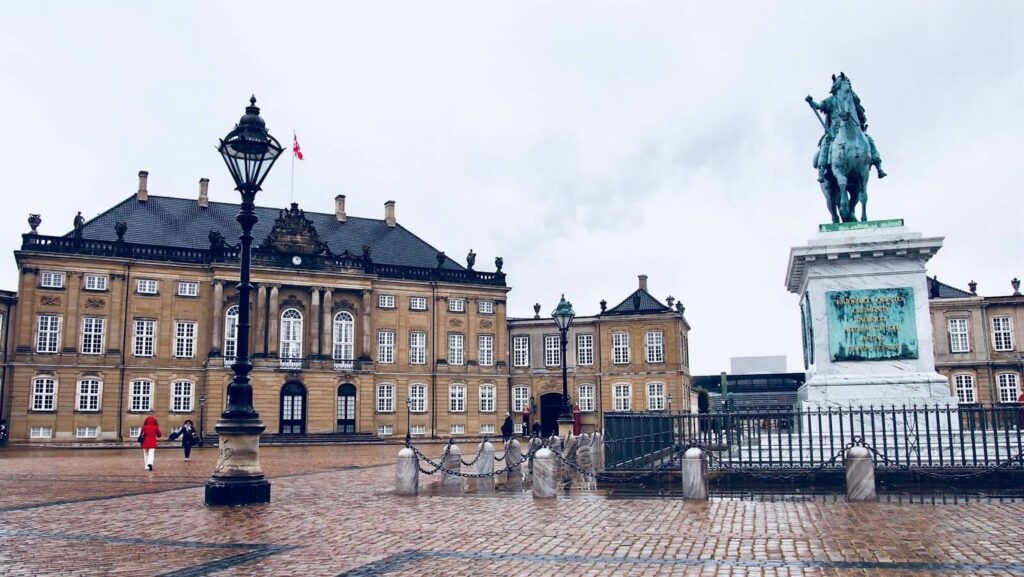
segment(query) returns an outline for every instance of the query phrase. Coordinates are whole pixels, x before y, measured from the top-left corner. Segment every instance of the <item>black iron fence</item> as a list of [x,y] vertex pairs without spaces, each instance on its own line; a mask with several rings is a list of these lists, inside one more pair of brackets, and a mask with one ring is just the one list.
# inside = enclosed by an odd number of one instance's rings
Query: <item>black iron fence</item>
[[604,417],[606,471],[660,468],[687,446],[698,446],[709,454],[709,468],[734,470],[777,469],[809,470],[841,468],[843,448],[859,443],[872,448],[878,469],[933,470],[945,469],[974,470],[998,468],[1024,470],[1024,406],[1012,403],[996,405],[855,407],[812,410],[756,410],[702,414],[644,413],[608,413]]

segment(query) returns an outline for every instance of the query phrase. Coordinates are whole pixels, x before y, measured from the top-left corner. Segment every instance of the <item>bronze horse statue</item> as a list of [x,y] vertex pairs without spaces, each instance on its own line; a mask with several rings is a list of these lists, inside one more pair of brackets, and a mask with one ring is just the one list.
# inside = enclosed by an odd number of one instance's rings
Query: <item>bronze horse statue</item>
[[828,169],[821,185],[833,223],[856,221],[856,205],[860,203],[861,211],[860,221],[866,221],[867,185],[869,173],[872,163],[871,145],[862,127],[862,120],[859,116],[854,93],[845,74],[841,74],[833,81],[831,111],[831,126],[826,128],[835,131],[828,155]]

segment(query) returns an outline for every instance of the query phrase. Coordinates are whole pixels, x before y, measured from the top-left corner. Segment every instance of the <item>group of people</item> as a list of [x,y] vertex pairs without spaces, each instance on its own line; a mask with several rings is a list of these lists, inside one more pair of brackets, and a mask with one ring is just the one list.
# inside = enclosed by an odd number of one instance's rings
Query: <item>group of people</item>
[[[530,412],[528,407],[523,410],[523,420],[522,427],[520,431],[523,436],[529,436],[532,432],[532,436],[540,436],[542,429],[540,421],[534,421],[531,428],[530,421]],[[515,434],[515,424],[510,413],[506,411],[506,416],[501,429],[503,441],[507,442],[513,438]]]
[[[154,471],[154,462],[158,439],[162,436],[157,419],[151,415],[146,418],[138,438],[144,455],[144,469]],[[181,428],[170,435],[167,440],[173,441],[180,438],[186,462],[190,461],[191,450],[194,445],[201,444],[201,438],[192,421],[187,419]]]

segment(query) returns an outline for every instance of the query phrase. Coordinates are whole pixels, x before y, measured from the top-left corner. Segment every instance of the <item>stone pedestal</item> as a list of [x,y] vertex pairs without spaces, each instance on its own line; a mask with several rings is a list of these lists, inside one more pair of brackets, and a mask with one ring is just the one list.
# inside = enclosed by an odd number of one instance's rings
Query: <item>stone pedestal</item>
[[[443,472],[442,478],[440,484],[442,493],[449,495],[455,495],[464,493],[464,482],[462,477],[448,472]],[[444,461],[444,468],[455,473],[461,472],[461,451],[457,445],[451,445],[448,454]]]
[[419,471],[418,460],[413,450],[407,447],[405,447],[400,450],[397,460],[396,473],[396,495],[410,496],[414,496],[418,494],[418,479]]
[[479,456],[476,465],[476,469],[477,473],[482,475],[486,474],[488,476],[476,478],[476,486],[477,492],[488,493],[494,491],[494,479],[493,475],[495,460],[494,461],[495,450],[494,446],[488,441],[483,441],[479,449]]
[[708,500],[707,477],[706,473],[707,469],[703,451],[698,448],[690,448],[684,454],[681,467],[682,493],[684,499],[693,500]]
[[865,447],[856,446],[850,448],[845,455],[846,483],[847,501],[862,501],[873,500],[877,498],[876,492],[875,469],[871,454]]
[[925,263],[942,247],[942,237],[925,237],[907,228],[901,220],[821,225],[819,233],[804,246],[791,249],[786,283],[789,291],[800,295],[803,325],[805,364],[808,369],[808,379],[798,394],[803,409],[905,405],[957,405],[946,378],[935,371],[931,320],[929,308]]
[[512,439],[506,446],[504,461],[506,467],[510,467],[510,469],[506,474],[505,487],[510,490],[521,490],[523,487],[522,464],[523,457],[520,444],[518,440]]
[[214,472],[205,487],[205,502],[207,506],[241,505],[264,503],[270,502],[270,484],[263,474],[259,460],[259,438],[265,427],[259,419],[251,420],[221,420],[215,427],[219,441],[218,461]]
[[541,448],[535,454],[533,460],[533,469],[532,489],[533,497],[542,499],[553,498],[557,497],[557,481],[555,477],[555,460],[553,454],[549,448]]

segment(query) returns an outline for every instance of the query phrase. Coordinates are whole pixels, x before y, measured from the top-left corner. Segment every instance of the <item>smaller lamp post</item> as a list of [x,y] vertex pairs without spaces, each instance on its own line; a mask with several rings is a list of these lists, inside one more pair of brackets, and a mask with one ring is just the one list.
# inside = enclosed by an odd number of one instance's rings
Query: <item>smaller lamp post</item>
[[406,444],[411,446],[411,397],[408,397],[405,402],[407,410],[407,425]]
[[204,422],[205,418],[206,395],[204,395],[199,396],[200,412],[199,437],[201,441],[203,437],[205,432]]
[[563,294],[559,303],[551,314],[560,332],[562,379],[562,402],[558,418],[558,433],[560,437],[565,437],[572,432],[574,423],[571,405],[571,401],[568,391],[567,366],[567,334],[575,315],[570,302],[566,301]]

